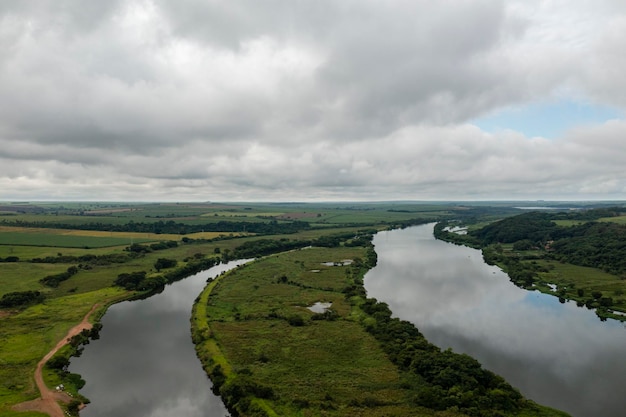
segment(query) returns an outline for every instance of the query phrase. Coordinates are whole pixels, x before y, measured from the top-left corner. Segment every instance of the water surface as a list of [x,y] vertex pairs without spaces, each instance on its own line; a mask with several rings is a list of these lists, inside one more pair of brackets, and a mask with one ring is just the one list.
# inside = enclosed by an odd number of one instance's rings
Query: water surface
[[196,356],[190,333],[190,319],[193,302],[205,286],[208,277],[213,277],[246,261],[237,261],[219,265],[165,287],[164,291],[147,299],[120,303],[112,306],[103,317],[100,339],[90,343],[79,358],[72,358],[69,371],[80,374],[88,382],[80,392],[92,401],[81,413],[81,417],[167,417],[174,416],[197,417],[223,417],[228,414],[220,398],[211,393],[211,384]]
[[622,395],[626,378],[626,330],[621,323],[611,320],[602,323],[593,312],[569,302],[561,304],[556,297],[517,288],[500,269],[483,263],[480,251],[434,240],[433,224],[380,233],[373,238],[379,264],[366,274],[365,285],[369,296],[388,303],[395,316],[413,322],[429,340],[444,349],[449,347],[477,358],[485,367],[501,375],[526,396],[539,403],[564,410],[576,417],[623,417],[626,413],[626,396]]

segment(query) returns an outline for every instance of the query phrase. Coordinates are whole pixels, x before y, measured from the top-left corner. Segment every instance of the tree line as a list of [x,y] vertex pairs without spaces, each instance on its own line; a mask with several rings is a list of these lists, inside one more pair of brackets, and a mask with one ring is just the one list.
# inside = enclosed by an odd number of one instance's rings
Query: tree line
[[189,234],[201,232],[218,232],[233,233],[248,232],[262,235],[279,234],[289,234],[311,229],[310,223],[302,221],[280,221],[272,220],[268,222],[222,221],[199,224],[191,224],[172,221],[138,222],[131,221],[123,224],[115,224],[99,222],[90,222],[79,224],[70,224],[59,222],[36,222],[20,220],[9,221],[3,220],[3,224],[21,227],[51,228],[64,229],[92,230],[118,232],[134,232],[164,234]]
[[[449,223],[441,222],[435,228],[435,236],[441,239],[475,247],[483,248],[487,260],[493,263],[503,260],[498,251],[498,244],[512,244],[515,251],[535,250],[541,252],[541,257],[578,265],[597,268],[616,275],[626,275],[626,225],[610,222],[597,222],[600,218],[617,216],[626,212],[626,208],[603,208],[571,213],[554,213],[532,212],[506,218],[462,235],[444,231]],[[559,226],[555,220],[579,220],[583,223],[568,226]]]
[[366,330],[378,340],[390,359],[404,375],[405,384],[413,391],[411,400],[417,405],[439,411],[453,409],[474,417],[493,417],[520,413],[535,408],[534,403],[523,398],[521,394],[501,377],[483,368],[478,361],[465,354],[454,353],[450,350],[442,350],[429,342],[412,323],[392,317],[392,313],[387,304],[368,297],[358,307],[374,320],[363,320]]

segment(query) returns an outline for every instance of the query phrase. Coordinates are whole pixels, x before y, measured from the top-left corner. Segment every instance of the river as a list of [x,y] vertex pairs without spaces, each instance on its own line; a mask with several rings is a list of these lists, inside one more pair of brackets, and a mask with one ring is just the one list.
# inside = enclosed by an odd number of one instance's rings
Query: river
[[190,319],[193,302],[205,286],[208,277],[214,277],[247,261],[234,261],[227,264],[222,264],[167,286],[163,292],[146,299],[120,303],[110,307],[102,320],[103,327],[100,333],[100,339],[89,343],[80,357],[72,359],[69,371],[82,375],[87,382],[81,393],[92,401],[80,414],[84,417],[125,417],[167,417],[174,416],[197,417],[222,417],[229,415],[220,398],[212,394],[210,382],[196,356],[190,333]]
[[395,316],[413,322],[430,341],[443,349],[449,348],[476,358],[487,368],[501,375],[527,397],[539,403],[566,411],[575,417],[623,417],[626,412],[626,398],[622,391],[626,376],[626,330],[622,323],[612,320],[601,322],[593,311],[578,307],[572,302],[560,303],[556,297],[517,288],[499,268],[484,263],[480,251],[436,240],[433,236],[433,224],[378,233],[374,239],[379,264],[365,275],[365,287],[369,296],[388,303]]

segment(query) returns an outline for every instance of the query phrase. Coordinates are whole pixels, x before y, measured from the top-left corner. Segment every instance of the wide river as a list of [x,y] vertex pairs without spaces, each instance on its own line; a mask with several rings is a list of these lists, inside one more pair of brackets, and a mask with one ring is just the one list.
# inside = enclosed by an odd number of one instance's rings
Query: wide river
[[388,303],[395,316],[413,322],[430,341],[444,349],[448,348],[475,357],[487,368],[501,375],[527,397],[539,403],[564,410],[576,417],[622,417],[626,415],[626,397],[623,390],[626,379],[626,329],[622,323],[612,320],[601,322],[593,311],[578,307],[572,302],[560,303],[556,297],[518,288],[509,281],[508,276],[498,268],[484,263],[480,251],[436,240],[433,236],[433,224],[379,233],[373,239],[378,257],[378,265],[366,274],[365,287],[369,296]]
[[[626,397],[623,392],[626,375],[626,330],[622,324],[611,320],[602,323],[594,313],[569,302],[562,304],[554,297],[519,289],[498,268],[484,264],[480,251],[435,240],[432,224],[376,234],[374,240],[379,264],[365,275],[365,286],[369,295],[389,304],[395,316],[411,321],[436,345],[474,356],[487,368],[503,376],[526,396],[540,403],[567,411],[576,417],[623,417],[626,413]],[[217,266],[166,287],[163,292],[147,299],[113,305],[103,318],[100,339],[87,345],[81,357],[72,359],[69,371],[81,374],[87,383],[81,392],[93,402],[81,412],[81,417],[164,417],[174,416],[197,417],[223,417],[228,414],[220,399],[210,392],[211,384],[195,354],[190,334],[190,316],[193,303],[208,279],[245,261]]]
[[194,301],[206,284],[206,280],[234,267],[246,261],[236,261],[222,264],[167,286],[163,292],[146,299],[120,303],[112,306],[103,317],[100,339],[90,343],[79,358],[72,358],[69,371],[80,374],[88,382],[80,392],[92,401],[81,413],[81,417],[169,417],[173,416],[196,417],[222,417],[229,415],[220,398],[212,394],[210,381],[203,370],[191,340],[190,325],[191,310]]

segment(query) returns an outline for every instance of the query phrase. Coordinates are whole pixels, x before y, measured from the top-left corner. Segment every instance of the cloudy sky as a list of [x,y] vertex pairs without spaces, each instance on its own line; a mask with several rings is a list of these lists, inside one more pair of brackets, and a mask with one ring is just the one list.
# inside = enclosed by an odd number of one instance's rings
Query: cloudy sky
[[626,5],[623,0],[340,0],[120,0],[94,1],[72,0],[1,0],[0,5],[0,200],[148,200],[152,201],[367,200],[624,199],[626,195]]

